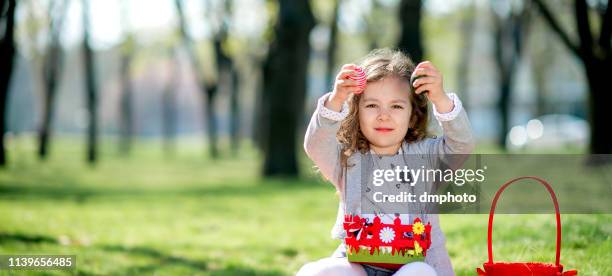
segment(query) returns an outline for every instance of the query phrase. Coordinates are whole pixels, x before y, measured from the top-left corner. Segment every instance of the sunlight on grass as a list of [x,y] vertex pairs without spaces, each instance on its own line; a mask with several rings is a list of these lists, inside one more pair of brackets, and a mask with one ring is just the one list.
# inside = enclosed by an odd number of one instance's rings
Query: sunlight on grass
[[[305,262],[329,256],[339,243],[329,237],[338,205],[334,189],[313,172],[309,162],[302,162],[306,178],[263,180],[259,178],[259,156],[247,144],[245,153],[235,158],[226,157],[218,161],[209,160],[196,142],[181,144],[173,158],[165,158],[158,141],[142,141],[129,158],[119,156],[110,142],[102,145],[101,162],[93,168],[83,163],[83,152],[70,137],[54,144],[52,158],[43,163],[36,160],[34,146],[28,139],[11,142],[11,165],[0,173],[0,254],[77,254],[77,273],[124,275],[142,274],[263,275],[291,275]],[[588,275],[610,275],[609,263],[612,249],[610,215],[563,215],[562,263],[569,269],[575,268]],[[495,259],[510,261],[554,261],[554,219],[552,215],[499,215],[495,221],[494,243]],[[441,221],[454,267],[459,275],[474,275],[475,268],[486,262],[486,215],[442,215]],[[63,273],[59,271],[49,271],[50,275]]]

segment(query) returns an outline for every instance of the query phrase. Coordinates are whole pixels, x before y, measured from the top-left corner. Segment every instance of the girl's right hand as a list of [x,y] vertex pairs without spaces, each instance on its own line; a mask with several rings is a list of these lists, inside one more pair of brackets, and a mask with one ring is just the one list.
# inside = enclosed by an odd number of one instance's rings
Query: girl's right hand
[[339,112],[341,109],[343,104],[348,98],[351,94],[356,93],[362,93],[363,88],[359,86],[357,81],[349,78],[352,76],[357,76],[356,68],[358,68],[358,66],[354,64],[344,64],[335,79],[334,88],[332,93],[325,104],[326,107],[335,111]]

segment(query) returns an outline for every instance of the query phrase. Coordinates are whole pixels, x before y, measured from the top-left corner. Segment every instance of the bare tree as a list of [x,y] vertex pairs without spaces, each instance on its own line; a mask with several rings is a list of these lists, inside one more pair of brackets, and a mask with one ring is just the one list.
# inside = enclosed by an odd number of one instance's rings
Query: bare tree
[[39,146],[38,153],[41,160],[47,159],[48,149],[52,135],[51,130],[51,124],[55,108],[55,100],[57,92],[58,84],[62,70],[64,61],[64,53],[60,41],[60,36],[68,4],[66,0],[51,1],[49,12],[50,23],[47,49],[44,58],[42,71],[43,79],[43,107],[42,120],[39,132]]
[[[239,118],[240,114],[239,105],[239,83],[238,72],[235,62],[225,46],[228,42],[229,36],[229,24],[233,8],[233,1],[228,0],[223,2],[223,5],[217,13],[217,21],[219,27],[214,36],[213,46],[217,68],[218,78],[218,87],[224,86],[229,90],[230,130],[230,139],[232,155],[236,155],[239,150],[239,128],[240,122]],[[209,4],[207,18],[215,18],[209,12],[213,10]]]
[[612,83],[609,76],[612,69],[612,49],[611,45],[612,27],[612,8],[609,2],[605,5],[601,3],[595,9],[600,18],[601,25],[599,29],[599,38],[594,32],[595,28],[591,27],[589,8],[586,0],[574,0],[574,16],[578,38],[577,42],[572,40],[568,31],[564,30],[547,5],[541,0],[533,0],[544,19],[563,44],[582,62],[589,88],[589,98],[590,144],[589,148],[591,153],[606,154],[612,153],[612,130],[609,126],[609,116],[608,106],[612,99]]
[[267,58],[263,68],[263,79],[262,116],[263,120],[258,124],[263,130],[263,149],[265,157],[263,172],[265,176],[298,176],[297,153],[297,146],[296,142],[298,126],[303,117],[306,92],[306,77],[310,51],[309,35],[315,23],[311,8],[308,0],[280,0],[278,19],[274,31],[275,37],[270,46]]
[[217,144],[217,125],[215,107],[214,103],[217,93],[217,83],[209,83],[205,81],[204,71],[193,45],[193,42],[189,34],[186,20],[183,9],[183,4],[181,0],[175,0],[175,5],[179,21],[179,26],[182,40],[188,55],[194,71],[198,86],[203,96],[203,104],[206,114],[207,130],[209,142],[209,150],[211,158],[215,159],[219,156]]
[[15,0],[0,0],[0,24],[4,27],[0,42],[0,166],[5,166],[7,162],[4,135],[6,131],[7,113],[7,99],[10,82],[14,64],[15,50],[14,29],[16,2]]
[[500,117],[500,125],[498,135],[498,145],[502,148],[506,148],[506,140],[509,129],[511,94],[513,87],[513,80],[516,74],[516,70],[522,54],[529,25],[529,9],[526,7],[518,8],[514,8],[507,2],[498,2],[492,1],[492,6],[494,11],[493,16],[495,52],[495,60],[498,68],[499,88],[500,95],[498,101],[498,110]]
[[98,94],[96,80],[94,53],[90,45],[90,28],[89,0],[82,0],[82,16],[84,37],[83,38],[83,55],[85,79],[86,104],[88,113],[87,138],[87,160],[90,164],[94,164],[97,160],[97,150],[98,120],[97,116],[98,110]]

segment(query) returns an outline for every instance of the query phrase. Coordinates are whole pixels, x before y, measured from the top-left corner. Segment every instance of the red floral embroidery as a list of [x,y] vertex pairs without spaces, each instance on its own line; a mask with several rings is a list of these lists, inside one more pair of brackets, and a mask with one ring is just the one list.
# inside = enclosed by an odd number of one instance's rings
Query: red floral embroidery
[[[400,254],[414,256],[426,256],[427,249],[431,246],[431,224],[424,225],[419,218],[415,218],[412,224],[402,224],[400,217],[396,215],[393,224],[388,224],[382,223],[379,217],[375,217],[371,223],[357,215],[346,215],[343,225],[346,235],[345,242],[347,246],[347,251],[358,253],[361,249],[368,248],[371,255],[377,251],[381,251],[382,247],[391,247],[391,255]],[[413,226],[416,226],[414,230],[413,232]]]

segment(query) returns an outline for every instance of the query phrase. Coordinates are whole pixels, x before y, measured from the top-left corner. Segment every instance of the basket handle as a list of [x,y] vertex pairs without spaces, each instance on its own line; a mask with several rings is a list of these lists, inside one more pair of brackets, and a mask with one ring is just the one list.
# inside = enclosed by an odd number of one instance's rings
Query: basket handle
[[537,180],[540,184],[544,185],[550,194],[555,207],[556,217],[556,250],[555,265],[560,266],[561,235],[561,224],[559,208],[557,199],[555,194],[551,186],[544,180],[538,177],[532,176],[523,176],[510,180],[500,187],[495,196],[492,203],[489,216],[488,227],[488,253],[489,263],[493,263],[492,236],[493,224],[493,220],[496,206],[498,199],[501,194],[509,185],[514,183],[520,180],[527,179]]

